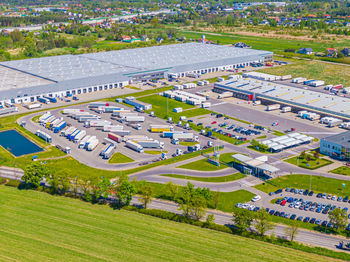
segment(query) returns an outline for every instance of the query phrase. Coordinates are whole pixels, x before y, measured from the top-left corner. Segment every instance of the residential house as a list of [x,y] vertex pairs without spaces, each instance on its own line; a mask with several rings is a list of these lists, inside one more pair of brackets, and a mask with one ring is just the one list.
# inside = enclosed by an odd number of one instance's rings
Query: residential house
[[341,53],[345,56],[350,56],[350,48],[343,48],[345,49],[341,50]]
[[313,49],[311,48],[300,48],[298,52],[298,53],[303,54],[309,55],[313,54]]
[[333,48],[327,48],[326,51],[326,56],[329,57],[335,57],[339,54],[338,53],[337,49]]

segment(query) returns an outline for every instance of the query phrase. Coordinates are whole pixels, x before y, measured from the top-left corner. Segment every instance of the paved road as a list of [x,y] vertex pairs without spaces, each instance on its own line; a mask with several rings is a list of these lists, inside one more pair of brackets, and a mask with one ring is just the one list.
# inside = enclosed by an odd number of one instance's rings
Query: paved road
[[[346,239],[340,236],[329,235],[303,229],[299,229],[299,232],[296,236],[294,240],[303,243],[326,248],[331,249],[336,249],[335,246],[338,242]],[[159,209],[179,214],[181,214],[176,203],[155,199],[148,207],[154,209]],[[228,213],[219,212],[214,210],[209,210],[206,214],[214,214],[215,218],[215,223],[223,225],[233,225],[232,218],[232,214]],[[285,230],[286,226],[278,224],[273,231],[268,232],[268,234],[274,233],[277,237],[286,238]],[[136,198],[132,199],[132,204],[140,204]]]

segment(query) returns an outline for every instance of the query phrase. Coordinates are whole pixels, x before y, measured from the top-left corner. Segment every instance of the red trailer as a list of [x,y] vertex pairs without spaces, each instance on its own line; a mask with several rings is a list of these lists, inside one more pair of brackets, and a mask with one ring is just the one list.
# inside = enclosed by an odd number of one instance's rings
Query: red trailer
[[116,134],[110,133],[108,133],[108,138],[119,143],[122,142],[122,137]]

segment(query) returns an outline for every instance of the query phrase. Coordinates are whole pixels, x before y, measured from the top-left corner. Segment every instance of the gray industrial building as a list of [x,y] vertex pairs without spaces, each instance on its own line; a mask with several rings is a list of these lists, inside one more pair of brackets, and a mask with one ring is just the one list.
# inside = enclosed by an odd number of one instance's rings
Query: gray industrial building
[[324,154],[336,159],[349,161],[350,159],[350,131],[349,131],[334,135],[321,139],[320,144],[320,153]]
[[22,103],[35,102],[40,96],[62,97],[68,95],[77,95],[121,87],[130,83],[152,79],[184,77],[187,73],[197,73],[201,74],[237,68],[253,62],[263,62],[272,60],[273,52],[250,49],[244,49],[210,44],[194,43],[186,43],[142,48],[77,55],[67,55],[2,62],[0,64],[0,105],[5,102]]
[[251,101],[260,100],[264,105],[275,104],[290,106],[294,109],[306,109],[318,113],[322,116],[332,116],[348,120],[350,119],[350,99],[348,98],[337,96],[299,88],[275,83],[270,81],[266,81],[249,78],[242,78],[234,81],[230,80],[214,83],[214,91],[221,93],[227,91],[232,92],[234,97],[246,100],[253,100]]

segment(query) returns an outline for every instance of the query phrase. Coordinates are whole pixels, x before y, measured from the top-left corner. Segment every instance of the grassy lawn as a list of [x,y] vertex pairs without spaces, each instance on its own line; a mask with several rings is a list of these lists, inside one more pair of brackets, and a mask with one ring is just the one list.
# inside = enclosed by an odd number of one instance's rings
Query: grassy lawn
[[121,153],[118,152],[114,154],[113,155],[109,160],[108,162],[111,164],[122,163],[129,163],[134,161],[134,160],[127,156]]
[[299,165],[298,162],[298,156],[286,159],[285,162],[307,169],[309,169],[313,170],[333,163],[332,161],[322,158],[317,158],[319,159],[314,158],[312,155],[308,154],[305,154],[310,156],[310,161],[307,161],[306,158],[302,159],[299,156]]
[[180,261],[184,260],[191,261],[232,261],[233,256],[237,261],[259,261],[263,260],[276,261],[333,261],[331,258],[296,250],[238,236],[165,220],[124,210],[114,210],[104,205],[94,205],[81,201],[63,197],[52,196],[41,192],[18,190],[10,187],[0,186],[0,193],[0,221],[2,245],[1,257],[6,261],[16,260],[23,261],[120,261]]
[[198,142],[179,142],[180,145],[187,146],[192,146],[198,144]]
[[266,139],[268,137],[265,135],[261,136],[260,136],[255,139]]
[[204,159],[198,160],[190,163],[179,166],[176,168],[191,169],[189,170],[206,171],[214,171],[221,170],[227,168],[227,166],[225,165],[216,166],[208,162],[206,158]]
[[230,166],[233,166],[234,158],[233,160],[232,155],[237,154],[233,152],[228,152],[230,153],[224,153],[220,154],[220,158],[219,156],[220,161],[225,163]]
[[[310,189],[310,175],[288,175],[269,180],[273,185],[269,183],[264,183],[254,186],[258,189],[267,193],[274,191],[280,188],[283,189],[287,187],[292,187],[302,189]],[[343,196],[350,195],[350,181],[336,179],[318,176],[312,176],[311,181],[311,189],[315,192],[320,192],[334,194],[338,196]],[[342,184],[345,184],[345,188],[342,187]]]
[[169,151],[162,151],[158,150],[160,151],[156,150],[145,150],[144,153],[153,155],[157,155],[162,153],[166,153]]
[[228,182],[240,179],[245,177],[245,175],[241,173],[237,173],[230,175],[226,176],[214,177],[201,177],[189,176],[173,174],[164,174],[160,176],[163,176],[189,180],[205,182],[213,183],[217,183]]
[[332,173],[343,175],[347,175],[346,176],[350,175],[350,168],[345,166],[342,166],[330,171]]
[[286,134],[280,131],[274,130],[273,131],[273,135],[278,136],[282,136],[286,135]]
[[251,145],[250,145],[246,148],[248,148],[257,152],[263,153],[266,154],[270,154],[272,153],[259,147],[259,149],[258,149],[255,147]]
[[350,75],[350,67],[339,64],[330,64],[314,61],[308,61],[302,60],[292,59],[278,58],[278,60],[286,61],[292,63],[287,65],[260,70],[262,72],[279,75],[292,75],[292,77],[304,77],[308,79],[315,79],[324,80],[327,84],[331,84],[335,85],[340,83],[346,86],[350,85],[350,80],[348,76]]

